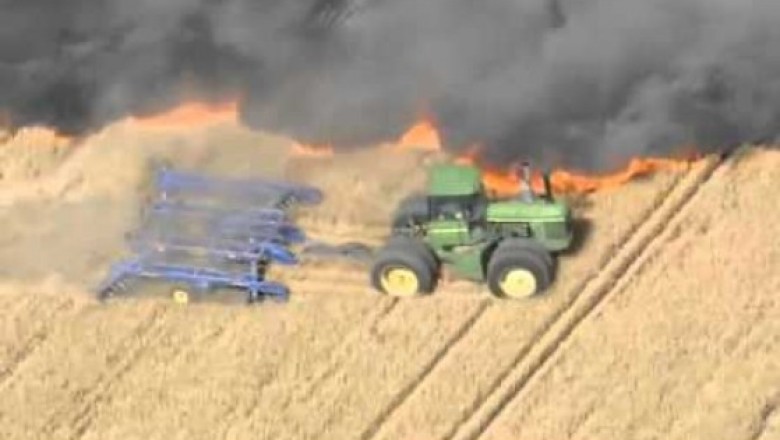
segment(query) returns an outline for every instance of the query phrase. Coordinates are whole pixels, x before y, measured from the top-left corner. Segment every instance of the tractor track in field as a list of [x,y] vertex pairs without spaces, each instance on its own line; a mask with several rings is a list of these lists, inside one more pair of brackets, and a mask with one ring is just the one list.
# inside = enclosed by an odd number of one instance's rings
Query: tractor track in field
[[304,223],[297,223],[303,230],[309,239],[338,242],[357,242],[355,241],[367,242],[371,244],[378,244],[382,242],[387,238],[390,226],[386,225],[379,226],[373,225],[367,227],[359,224],[347,224],[339,225],[338,229],[334,230],[324,225],[307,225]]
[[[112,385],[117,383],[121,380],[123,376],[131,370],[133,365],[141,358],[141,353],[138,353],[131,363],[127,364],[121,374],[115,376],[114,380],[105,383],[101,393],[97,394],[78,411],[72,421],[68,426],[72,434],[68,439],[75,440],[83,438],[88,433],[99,413],[98,409],[98,405],[111,397],[112,393]],[[224,334],[225,328],[221,326],[210,332],[197,337],[185,344],[177,344],[170,353],[170,359],[176,359],[184,353],[195,351],[199,351],[206,341],[219,338]],[[150,346],[159,346],[155,343],[163,338],[162,337],[152,339]]]
[[[339,365],[354,347],[364,333],[379,325],[399,304],[398,298],[391,298],[383,304],[370,307],[367,315],[361,320],[360,324],[350,329],[343,339],[336,345],[332,355],[328,357],[328,361],[315,371],[310,382],[303,388],[286,397],[286,403],[280,402],[282,407],[290,403],[310,396],[331,377],[336,373]],[[258,389],[252,404],[239,416],[231,417],[235,419],[240,419],[248,421],[254,420],[256,414],[263,409],[259,404],[263,397],[263,393],[268,386],[277,379],[277,375],[273,372],[259,384]],[[237,412],[240,408],[235,408],[233,412]],[[227,417],[233,416],[232,411]]]
[[328,362],[313,375],[313,381],[301,393],[307,396],[312,394],[336,372],[340,363],[344,360],[359,341],[361,336],[365,333],[380,325],[395,309],[399,303],[399,299],[395,298],[390,298],[386,303],[378,305],[372,308],[370,315],[363,320],[360,325],[353,330],[349,332],[330,357]]
[[[49,337],[59,321],[59,318],[69,314],[72,311],[77,310],[76,304],[72,301],[67,300],[52,309],[41,319],[42,323],[22,342],[13,350],[8,358],[0,368],[0,394],[4,391],[11,382],[17,370],[23,365],[25,361],[37,351],[46,341]],[[39,298],[33,295],[29,295],[29,302]],[[24,309],[23,305],[19,310]]]
[[491,304],[488,300],[482,300],[471,315],[464,321],[452,335],[436,352],[429,362],[425,364],[420,372],[413,378],[409,384],[396,394],[387,407],[369,424],[367,429],[358,437],[362,440],[367,440],[372,438],[379,430],[385,422],[408,398],[420,384],[424,382],[430,375],[438,364],[449,354],[451,349],[459,343],[471,330]]
[[579,295],[558,313],[543,329],[540,336],[526,349],[497,381],[485,398],[476,405],[444,438],[454,440],[478,440],[513,400],[531,381],[597,307],[614,294],[632,271],[643,263],[643,259],[662,238],[662,233],[671,222],[683,215],[685,209],[725,161],[724,156],[703,165],[701,169],[693,169],[673,185],[650,215],[633,227],[622,244],[608,261],[596,274],[585,281]]
[[255,391],[253,397],[248,405],[240,406],[235,402],[227,408],[222,414],[223,426],[220,430],[220,435],[215,438],[229,438],[230,434],[230,430],[243,421],[248,420],[252,420],[259,409],[264,392],[276,379],[274,372],[268,372],[254,387]]
[[71,401],[64,405],[50,417],[40,430],[48,436],[52,436],[61,428],[71,429],[74,434],[71,438],[79,438],[87,430],[83,423],[94,410],[95,406],[101,402],[110,391],[113,384],[122,379],[139,361],[147,350],[156,346],[156,342],[162,339],[167,333],[163,331],[155,331],[164,329],[162,325],[168,309],[164,306],[159,306],[152,309],[149,315],[115,346],[116,350],[108,357],[104,371],[93,384],[83,389],[76,390]]
[[[521,350],[509,366],[491,385],[485,398],[474,403],[467,411],[467,415],[457,422],[444,438],[476,440],[527,381],[530,377],[520,380],[519,386],[513,386],[506,392],[502,392],[507,384],[516,384],[512,374],[537,350],[544,354],[526,376],[532,376],[569,336],[578,325],[606,297],[622,276],[642,254],[642,249],[654,241],[652,233],[645,237],[644,231],[652,232],[658,228],[663,229],[670,219],[693,199],[699,188],[706,183],[723,162],[722,158],[705,165],[701,171],[693,169],[682,176],[664,192],[648,211],[645,220],[636,223],[625,233],[618,248],[612,253],[613,257],[599,262],[599,269],[579,283],[571,291],[570,300],[551,316],[538,331],[533,334],[529,345]],[[468,329],[448,344],[444,353],[423,369],[419,380],[415,380],[410,388],[403,390],[373,422],[365,430],[361,440],[370,440],[380,433],[383,427],[414,393],[426,379],[433,376],[436,368],[457,343],[465,339],[469,330],[477,324],[493,304],[489,303],[469,319]],[[595,299],[579,307],[577,292],[585,293],[591,285],[600,285]],[[460,435],[483,412],[489,413],[485,421],[477,424],[477,428],[468,431],[467,435]],[[612,274],[615,281],[600,282],[603,271]],[[486,411],[488,403],[498,396],[499,405],[494,409]],[[682,195],[678,200],[672,196],[681,191]],[[571,314],[575,314],[576,318],[566,319]],[[562,326],[563,330],[558,330],[556,325]],[[635,240],[639,243],[630,246]]]
[[759,417],[759,421],[748,439],[749,440],[762,440],[766,438],[768,440],[769,429],[770,424],[780,416],[780,412],[778,412],[778,408],[780,408],[780,393],[770,400],[762,409]]

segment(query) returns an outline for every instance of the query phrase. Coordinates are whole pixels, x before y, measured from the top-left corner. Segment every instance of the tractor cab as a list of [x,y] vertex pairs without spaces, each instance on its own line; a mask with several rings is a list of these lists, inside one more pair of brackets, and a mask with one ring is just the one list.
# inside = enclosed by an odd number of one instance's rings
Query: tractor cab
[[530,168],[527,163],[523,165],[519,174],[523,184],[520,194],[507,198],[499,198],[489,194],[483,183],[480,170],[473,166],[447,163],[433,165],[429,171],[427,185],[424,194],[414,194],[402,201],[393,219],[393,228],[397,232],[425,237],[431,245],[443,249],[450,249],[460,246],[468,246],[479,243],[497,234],[524,237],[532,235],[542,236],[546,233],[542,224],[554,221],[551,217],[560,217],[559,221],[565,221],[565,208],[556,203],[552,196],[548,176],[543,176],[545,191],[539,195],[532,189]]
[[484,218],[488,203],[488,199],[481,194],[476,194],[467,196],[429,196],[428,200],[429,208],[431,215],[431,221],[442,220],[460,220],[468,222],[477,222]]
[[450,164],[438,164],[430,172],[427,187],[427,198],[429,218],[427,225],[428,240],[436,246],[443,248],[449,248],[470,243],[475,237],[474,230],[479,229],[485,219],[489,201],[485,193],[480,172],[477,168],[466,166]]
[[438,164],[431,168],[427,185],[427,192],[429,207],[432,216],[432,220],[441,217],[450,219],[454,217],[469,219],[477,218],[480,213],[479,208],[485,209],[488,202],[479,170],[473,167],[453,164]]
[[[491,195],[483,185],[481,173],[477,168],[465,165],[449,164],[438,164],[431,168],[428,181],[427,194],[428,211],[431,216],[430,220],[443,219],[449,220],[458,219],[475,222],[485,219],[488,206],[492,202],[500,201],[498,197]],[[519,201],[530,204],[539,203],[554,203],[550,181],[549,174],[545,173],[541,177],[544,185],[544,192],[540,194],[535,193],[532,187],[530,165],[524,162],[518,173],[522,186],[519,194],[511,197],[510,200]]]

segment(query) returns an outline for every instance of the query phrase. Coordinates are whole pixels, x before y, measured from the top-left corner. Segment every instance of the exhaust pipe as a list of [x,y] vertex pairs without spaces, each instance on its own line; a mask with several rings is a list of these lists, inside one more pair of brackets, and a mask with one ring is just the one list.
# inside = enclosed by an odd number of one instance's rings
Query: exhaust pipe
[[521,199],[526,202],[533,202],[535,199],[531,181],[531,175],[530,164],[527,162],[523,162],[521,165],[521,178],[523,186],[521,193]]
[[543,180],[545,196],[548,200],[552,201],[553,199],[553,194],[551,181],[550,172],[549,171],[545,171],[542,176]]

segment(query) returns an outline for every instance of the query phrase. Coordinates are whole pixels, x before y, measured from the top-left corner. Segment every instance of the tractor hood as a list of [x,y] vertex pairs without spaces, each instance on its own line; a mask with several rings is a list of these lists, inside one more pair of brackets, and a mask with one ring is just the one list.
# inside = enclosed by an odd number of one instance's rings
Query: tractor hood
[[489,204],[487,211],[487,221],[496,223],[507,222],[560,221],[566,221],[569,213],[569,209],[565,204],[542,201],[531,202],[519,201],[503,201]]

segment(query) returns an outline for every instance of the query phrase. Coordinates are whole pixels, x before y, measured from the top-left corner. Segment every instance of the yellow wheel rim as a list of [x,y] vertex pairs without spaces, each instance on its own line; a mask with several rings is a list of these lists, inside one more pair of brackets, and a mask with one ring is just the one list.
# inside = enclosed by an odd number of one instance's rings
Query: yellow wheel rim
[[172,294],[172,298],[175,303],[183,305],[189,303],[190,297],[189,299],[189,294],[187,291],[181,290],[175,290]]
[[402,297],[412,296],[418,293],[419,287],[419,281],[416,275],[412,270],[405,268],[390,268],[384,272],[381,278],[381,285],[387,293],[393,296],[404,296]]
[[504,278],[499,284],[502,291],[506,296],[513,298],[525,298],[531,296],[536,293],[537,287],[537,282],[536,278],[532,272],[526,269],[519,269],[513,269],[507,272]]

